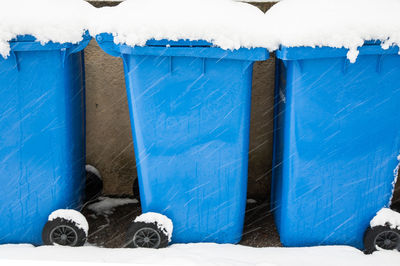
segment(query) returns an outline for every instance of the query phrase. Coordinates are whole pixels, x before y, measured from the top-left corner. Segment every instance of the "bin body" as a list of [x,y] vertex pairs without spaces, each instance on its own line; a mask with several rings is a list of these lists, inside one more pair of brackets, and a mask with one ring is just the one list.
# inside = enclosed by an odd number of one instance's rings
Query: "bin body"
[[379,45],[366,45],[360,48],[360,54],[355,63],[351,64],[346,58],[346,49],[323,48],[283,48],[278,52],[275,121],[273,188],[273,208],[282,243],[286,246],[348,245],[363,248],[363,235],[377,211],[390,204],[400,148],[400,57],[396,48],[382,50]]
[[0,145],[0,193],[2,197],[0,201],[0,244],[9,243],[24,243],[41,244],[41,232],[50,212],[62,208],[76,208],[80,203],[82,190],[85,179],[85,148],[83,59],[81,49],[88,44],[88,40],[78,45],[49,43],[45,45],[36,42],[30,37],[21,37],[11,42],[11,55],[6,59],[0,56],[0,128],[1,132]]
[[123,45],[115,45],[104,35],[97,39],[101,47],[111,54],[122,56],[124,61],[126,81],[132,126],[142,208],[143,212],[157,212],[168,216],[174,223],[172,242],[203,242],[236,243],[241,240],[246,200],[250,107],[253,60],[266,59],[268,55],[265,49],[226,51],[218,48],[204,47],[202,42],[151,42],[144,47],[130,47]]

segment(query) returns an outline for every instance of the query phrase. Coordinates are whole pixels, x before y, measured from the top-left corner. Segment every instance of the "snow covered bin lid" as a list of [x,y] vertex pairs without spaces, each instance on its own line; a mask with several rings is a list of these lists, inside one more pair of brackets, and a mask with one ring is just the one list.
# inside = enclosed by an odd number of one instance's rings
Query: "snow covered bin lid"
[[[291,47],[281,46],[279,50],[276,51],[277,58],[284,60],[294,60],[309,59],[324,58],[345,57],[347,56],[350,61],[349,54],[350,50],[346,48],[336,48],[324,46],[322,47]],[[399,46],[392,46],[386,49],[383,49],[379,41],[369,41],[362,46],[358,48],[357,52],[357,56],[355,58],[359,55],[374,55],[395,54],[399,53]]]
[[[212,43],[204,40],[190,40],[186,39],[174,40],[163,39],[159,40],[153,38],[146,41],[145,45],[132,45],[134,46],[142,47],[146,46],[163,47],[216,47]],[[99,42],[116,42],[116,37],[109,33],[101,33],[96,36],[96,40]],[[118,44],[123,44],[121,43],[115,43]]]
[[[264,13],[254,5],[228,0],[127,0],[114,7],[105,7],[98,9],[97,16],[91,27],[91,34],[97,36],[97,41],[103,45],[111,38],[123,53],[142,53],[146,50],[153,52],[160,48],[192,48],[207,47],[200,57],[212,57],[227,56],[235,59],[250,60],[254,61],[267,59],[269,55],[264,46],[265,35],[264,30]],[[179,49],[180,56],[184,56],[184,49]],[[192,52],[186,51],[190,53],[186,56],[197,56]],[[103,33],[110,33],[113,37],[107,36]],[[120,52],[114,52],[115,57]],[[112,53],[108,48],[107,52]]]
[[21,49],[23,42],[26,46],[29,42],[31,48],[35,50],[44,50],[39,47],[49,49],[57,49],[56,46],[67,46],[63,48],[71,47],[74,45],[80,45],[88,40],[89,35],[85,32],[89,30],[89,25],[93,17],[96,10],[92,5],[83,0],[14,0],[10,1],[2,1],[0,11],[0,56],[7,58],[10,54],[11,49]]
[[209,42],[201,40],[197,41],[179,40],[180,41],[159,40],[161,41],[151,40],[146,42],[146,45],[142,46],[133,46],[126,44],[116,44],[113,34],[103,33],[96,36],[96,39],[100,47],[109,54],[114,56],[121,57],[125,54],[130,55],[140,55],[163,56],[181,56],[194,57],[237,60],[256,61],[261,61],[269,58],[269,53],[267,49],[263,48],[241,48],[234,50],[227,50],[213,46]]
[[[396,52],[395,46],[400,44],[400,1],[396,0],[285,0],[276,4],[265,13],[265,30],[271,41],[266,46],[271,50],[279,49],[279,56],[285,59],[341,56],[345,55],[352,63],[356,61],[358,54],[391,54]],[[382,49],[379,49],[379,43],[370,44],[369,40],[377,40],[381,42]]]
[[168,46],[177,47],[211,47],[214,45],[211,43],[206,41],[200,40],[194,40],[196,41],[190,40],[183,40],[173,41],[165,39],[161,40],[159,40],[151,39],[146,42],[146,46],[159,46],[164,47]]
[[84,49],[89,43],[92,38],[87,31],[82,37],[82,39],[80,42],[76,43],[67,42],[61,43],[50,41],[43,43],[37,40],[37,38],[32,35],[20,35],[14,38],[9,41],[10,51],[14,52],[19,51],[30,51],[49,50],[53,50],[68,49],[68,53],[70,54],[78,52]]
[[[42,42],[39,40],[34,36],[30,34],[26,34],[24,35],[19,35],[9,41],[10,43],[17,42]],[[83,35],[82,33],[82,41],[89,40],[89,42],[92,38],[87,30]],[[48,43],[55,43],[62,44],[59,42],[55,42],[50,40]],[[65,44],[71,44],[71,42],[62,42]]]

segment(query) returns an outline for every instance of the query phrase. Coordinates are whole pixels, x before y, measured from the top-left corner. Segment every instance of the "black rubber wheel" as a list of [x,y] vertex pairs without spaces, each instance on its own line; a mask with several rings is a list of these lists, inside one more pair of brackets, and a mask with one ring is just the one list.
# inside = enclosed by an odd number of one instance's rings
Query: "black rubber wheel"
[[55,219],[47,222],[44,227],[42,233],[42,238],[44,245],[55,245],[53,244],[64,246],[69,246],[73,247],[82,246],[85,244],[87,238],[86,234],[84,230],[76,226],[75,222],[67,220],[60,218]]
[[166,233],[159,229],[156,223],[133,222],[129,228],[126,235],[127,243],[127,247],[132,248],[154,248],[152,249],[164,248],[168,246],[168,237]]
[[133,183],[133,187],[132,191],[134,196],[137,200],[140,200],[140,193],[138,181],[138,178],[136,178]]
[[381,249],[390,250],[394,250],[396,249],[400,251],[400,230],[390,228],[389,226],[376,226],[374,227],[369,227],[366,231],[364,237],[364,245],[366,254],[370,254],[377,250],[377,247]]
[[97,198],[102,194],[103,186],[103,182],[101,178],[96,172],[88,170],[88,168],[87,167],[86,174],[85,197],[85,202],[87,202],[93,200]]

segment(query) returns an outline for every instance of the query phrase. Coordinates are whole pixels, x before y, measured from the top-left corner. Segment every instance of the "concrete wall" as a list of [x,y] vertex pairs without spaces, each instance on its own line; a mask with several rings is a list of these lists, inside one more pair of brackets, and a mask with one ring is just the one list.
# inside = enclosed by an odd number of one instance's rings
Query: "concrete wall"
[[[131,194],[133,180],[137,177],[128,107],[125,89],[124,76],[122,61],[104,53],[93,40],[85,51],[87,98],[87,161],[99,168],[103,176],[104,182],[104,192],[108,194]],[[252,99],[250,139],[249,170],[248,195],[252,198],[269,198],[271,166],[272,165],[273,101],[274,69],[275,58],[271,54],[272,58],[264,62],[257,62],[254,67]],[[264,11],[271,7],[274,3],[256,3],[254,4]],[[113,5],[117,2],[91,2],[96,6]],[[399,188],[396,193],[400,194]]]

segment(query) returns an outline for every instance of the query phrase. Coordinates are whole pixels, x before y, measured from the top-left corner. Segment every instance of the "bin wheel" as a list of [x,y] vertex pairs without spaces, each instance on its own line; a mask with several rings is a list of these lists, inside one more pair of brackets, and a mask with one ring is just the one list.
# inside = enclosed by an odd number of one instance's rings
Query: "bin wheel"
[[166,233],[159,229],[156,223],[138,222],[133,222],[129,228],[126,235],[127,243],[127,247],[132,248],[154,248],[152,249],[164,248],[168,246],[168,237]]
[[136,178],[133,183],[133,187],[132,190],[134,197],[138,200],[140,200],[140,193],[138,181],[138,178]]
[[54,245],[69,246],[73,247],[82,246],[86,243],[87,235],[83,229],[78,227],[75,222],[61,218],[57,218],[47,222],[44,227],[42,233],[42,238],[44,245]]
[[377,226],[373,227],[369,227],[366,231],[364,237],[364,245],[366,254],[370,254],[379,249],[392,250],[396,249],[400,251],[400,230],[390,228],[389,226]]
[[95,199],[99,197],[102,193],[103,187],[103,183],[102,178],[98,170],[94,167],[90,165],[86,165],[86,176],[85,197],[85,201],[87,202]]

